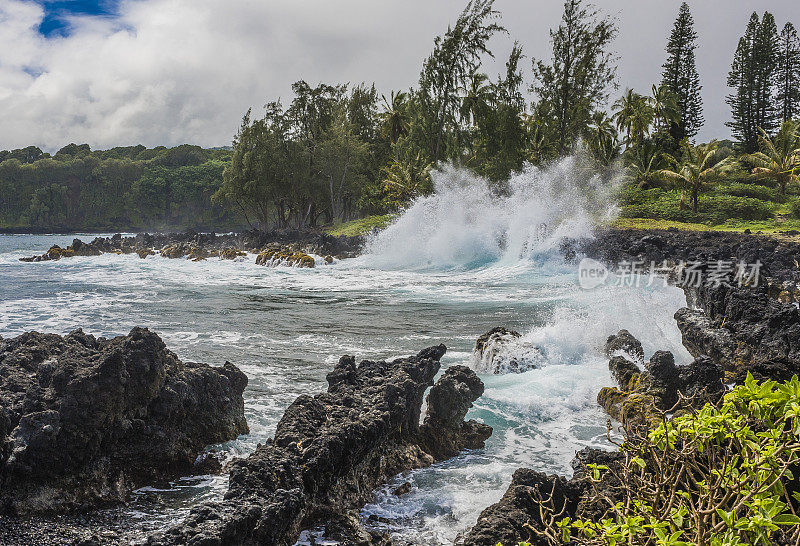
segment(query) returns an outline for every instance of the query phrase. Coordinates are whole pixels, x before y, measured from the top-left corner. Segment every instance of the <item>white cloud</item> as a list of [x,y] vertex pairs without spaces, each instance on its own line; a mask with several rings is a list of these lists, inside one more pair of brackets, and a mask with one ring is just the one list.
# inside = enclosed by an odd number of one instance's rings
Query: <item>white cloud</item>
[[[94,148],[141,143],[149,146],[189,142],[209,146],[228,144],[244,110],[280,96],[289,99],[291,82],[304,78],[311,82],[375,81],[382,91],[415,85],[421,63],[429,51],[434,36],[442,32],[463,6],[465,0],[411,0],[401,1],[345,0],[130,0],[121,4],[119,18],[72,17],[70,36],[45,39],[36,31],[45,13],[30,0],[0,0],[0,149],[36,144],[51,151],[69,142],[89,142]],[[752,8],[773,10],[780,24],[791,10],[791,0],[763,3],[732,1],[724,3],[697,1],[692,5],[701,39],[700,71],[705,89],[707,127],[703,135],[727,134],[724,79],[736,41]],[[623,59],[620,71],[621,85],[646,90],[659,75],[665,40],[679,4],[653,0],[610,0],[597,3],[620,20],[621,33],[616,48]],[[557,0],[496,0],[512,37],[521,41],[528,55],[547,56],[548,29],[558,23],[562,3]],[[506,56],[511,39],[496,39],[498,57]],[[499,58],[489,71],[497,72],[503,64]]]

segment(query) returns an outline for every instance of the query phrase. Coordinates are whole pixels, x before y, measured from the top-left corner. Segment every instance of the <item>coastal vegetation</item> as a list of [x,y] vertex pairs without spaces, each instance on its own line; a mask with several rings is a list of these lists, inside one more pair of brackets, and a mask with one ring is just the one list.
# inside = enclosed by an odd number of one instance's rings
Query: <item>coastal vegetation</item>
[[517,41],[507,53],[505,71],[492,77],[485,68],[493,36],[508,34],[492,0],[471,0],[447,32],[436,38],[414,86],[382,95],[374,84],[295,82],[290,101],[270,100],[262,111],[247,111],[230,148],[212,150],[186,145],[168,149],[133,146],[93,152],[88,145],[69,144],[52,156],[35,147],[0,152],[0,230],[174,229],[237,229],[245,227],[337,228],[341,223],[398,212],[416,197],[433,192],[432,174],[441,164],[453,164],[472,171],[488,180],[497,193],[505,192],[507,180],[529,164],[545,166],[567,155],[579,154],[602,181],[621,180],[621,217],[743,228],[756,221],[769,229],[792,228],[800,213],[798,111],[800,107],[800,40],[791,21],[780,27],[770,12],[752,15],[732,57],[726,101],[732,110],[729,125],[735,141],[696,142],[704,121],[701,78],[697,68],[698,37],[688,4],[682,3],[667,41],[661,77],[648,90],[618,89],[613,42],[618,33],[617,22],[584,0],[566,0],[561,23],[549,33],[553,53],[546,59],[528,59]]
[[662,546],[772,544],[779,535],[780,543],[793,544],[800,538],[800,518],[796,512],[800,499],[795,475],[800,459],[800,383],[797,376],[786,382],[766,381],[758,383],[749,373],[743,384],[724,395],[722,401],[663,420],[656,428],[644,434],[630,434],[619,446],[623,457],[618,464],[586,464],[586,476],[590,484],[588,506],[597,505],[596,517],[589,519],[564,517],[546,499],[541,506],[546,529],[529,528],[544,544],[604,545],[633,544],[654,544]]

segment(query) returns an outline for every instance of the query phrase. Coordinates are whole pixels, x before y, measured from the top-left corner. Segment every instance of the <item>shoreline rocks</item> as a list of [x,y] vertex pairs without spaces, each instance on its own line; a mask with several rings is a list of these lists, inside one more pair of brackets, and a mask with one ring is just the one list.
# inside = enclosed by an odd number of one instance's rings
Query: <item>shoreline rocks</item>
[[313,259],[310,254],[323,256],[326,263],[333,262],[334,257],[343,258],[354,257],[359,253],[364,242],[364,237],[334,236],[318,232],[291,230],[257,231],[257,230],[235,234],[202,234],[193,232],[164,234],[153,234],[141,233],[135,236],[124,236],[117,234],[111,237],[97,237],[89,243],[76,238],[66,249],[55,245],[42,255],[20,258],[24,262],[36,262],[56,260],[77,256],[97,256],[105,253],[128,254],[135,253],[142,259],[155,254],[174,259],[182,258],[198,261],[214,257],[226,260],[231,260],[246,256],[248,252],[256,254],[271,254],[260,258],[260,265],[296,265],[302,267],[313,267]]
[[0,340],[0,514],[17,515],[83,510],[124,501],[128,493],[141,486],[191,473],[196,460],[208,445],[230,440],[248,431],[243,412],[243,393],[248,377],[229,362],[220,367],[180,361],[154,332],[136,327],[127,335],[111,339],[97,338],[77,330],[66,336],[30,332],[14,338]]
[[[241,544],[293,545],[302,530],[341,523],[342,515],[361,506],[370,499],[375,488],[400,472],[429,465],[466,448],[480,448],[491,433],[491,427],[463,419],[472,402],[483,392],[483,384],[470,369],[460,366],[450,367],[435,385],[433,381],[446,348],[440,345],[421,351],[418,355],[389,362],[364,360],[357,365],[354,357],[344,356],[328,376],[328,391],[314,396],[301,396],[287,409],[279,423],[274,437],[249,456],[232,464],[228,491],[222,502],[204,504],[193,509],[185,521],[169,530],[149,538],[148,545],[210,544],[227,545]],[[423,397],[429,386],[428,411],[422,426],[420,420]],[[364,537],[364,533],[357,529],[350,532]]]

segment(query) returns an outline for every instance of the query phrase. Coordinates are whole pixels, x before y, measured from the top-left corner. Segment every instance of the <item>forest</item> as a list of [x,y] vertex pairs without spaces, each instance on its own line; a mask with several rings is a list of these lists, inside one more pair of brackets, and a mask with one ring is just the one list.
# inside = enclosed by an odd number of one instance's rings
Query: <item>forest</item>
[[314,228],[398,211],[416,197],[433,191],[431,172],[446,162],[475,171],[501,193],[508,178],[531,165],[544,166],[565,156],[579,155],[583,164],[604,181],[621,180],[621,217],[735,226],[745,222],[792,222],[800,217],[797,183],[800,161],[800,41],[792,22],[778,23],[770,12],[751,15],[732,57],[727,96],[733,140],[695,142],[704,121],[700,75],[697,70],[698,38],[688,4],[681,5],[666,44],[661,78],[648,89],[620,89],[617,84],[616,21],[584,0],[566,0],[560,26],[551,30],[552,56],[545,59],[529,59],[517,41],[506,55],[505,70],[495,76],[484,73],[484,62],[495,54],[489,47],[492,37],[508,33],[492,0],[472,0],[447,31],[435,39],[414,86],[383,95],[374,83],[294,83],[290,102],[269,101],[262,112],[247,111],[230,147],[210,150],[188,145],[171,148],[135,146],[99,151],[71,143],[52,156],[35,147],[0,152],[0,230],[214,230],[260,227]]

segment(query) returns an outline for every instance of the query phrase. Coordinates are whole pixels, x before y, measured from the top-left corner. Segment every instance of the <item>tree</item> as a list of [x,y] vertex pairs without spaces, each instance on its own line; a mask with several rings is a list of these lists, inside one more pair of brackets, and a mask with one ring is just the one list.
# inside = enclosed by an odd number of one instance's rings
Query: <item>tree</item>
[[780,42],[778,62],[778,88],[777,99],[782,121],[793,119],[800,117],[800,40],[793,24],[787,21],[780,35]]
[[613,105],[616,112],[614,117],[618,128],[626,132],[626,147],[638,146],[649,132],[655,116],[653,107],[647,97],[634,92],[632,89],[628,89],[625,94]]
[[682,2],[666,47],[667,59],[663,66],[661,87],[669,90],[674,96],[678,112],[677,119],[669,119],[669,133],[676,142],[695,136],[703,123],[700,77],[697,71],[695,54],[697,34],[694,28],[694,22],[687,2]]
[[778,113],[773,97],[775,78],[778,60],[778,40],[777,29],[773,16],[767,11],[760,22],[757,14],[753,13],[747,26],[744,36],[740,39],[728,77],[728,85],[736,91],[725,99],[731,107],[733,120],[727,123],[735,137],[739,139],[746,153],[755,152],[758,148],[759,127],[770,134],[779,126]]
[[409,130],[408,95],[404,92],[396,92],[392,91],[390,101],[384,95],[382,98],[384,104],[383,111],[379,116],[382,124],[382,129],[384,136],[388,137],[392,145],[396,144],[400,138],[406,136]]
[[494,0],[470,0],[453,27],[448,28],[446,34],[435,39],[433,52],[424,62],[415,99],[419,109],[417,146],[434,163],[447,158],[455,158],[459,151],[456,145],[459,128],[458,115],[460,107],[459,90],[467,88],[471,77],[481,65],[481,55],[491,55],[488,45],[489,39],[498,32],[506,32],[498,22],[499,14],[493,7]]
[[689,189],[693,212],[697,214],[699,192],[706,186],[713,184],[720,177],[720,169],[726,164],[726,160],[721,162],[717,155],[717,141],[715,140],[707,144],[695,146],[684,140],[683,153],[680,160],[670,155],[666,156],[668,161],[673,165],[673,169],[663,169],[658,171],[658,175],[665,179],[676,183],[684,189]]
[[678,123],[680,119],[680,109],[677,102],[676,96],[668,86],[663,84],[659,86],[652,85],[652,95],[650,100],[653,110],[656,131],[667,130],[674,123]]
[[553,51],[552,61],[548,64],[540,60],[533,61],[535,83],[531,88],[541,102],[545,102],[552,113],[558,152],[563,155],[572,152],[577,141],[590,121],[592,111],[605,103],[609,95],[609,89],[615,87],[616,59],[608,48],[618,32],[613,20],[603,17],[591,4],[587,4],[582,0],[566,0],[562,20],[559,28],[550,31]]
[[354,126],[345,116],[340,114],[331,126],[324,134],[318,146],[317,156],[317,164],[328,194],[330,205],[330,214],[333,219],[345,219],[345,208],[351,205],[365,183],[365,178],[363,173],[369,153],[367,144],[361,140],[354,130]]
[[647,186],[659,179],[659,165],[661,162],[661,154],[658,146],[650,140],[646,140],[642,145],[638,146],[635,150],[628,166],[627,173],[628,177],[634,181],[640,188]]
[[593,167],[601,171],[605,171],[614,164],[619,155],[620,150],[620,146],[617,139],[617,132],[614,127],[613,121],[603,111],[598,111],[593,114],[591,123],[587,129],[586,142],[588,149],[594,164]]
[[759,137],[760,151],[748,156],[747,160],[754,166],[753,172],[763,178],[772,179],[778,184],[781,195],[785,195],[787,184],[797,182],[800,171],[800,121],[785,120],[774,138],[770,139],[765,131],[761,130]]
[[384,170],[385,176],[382,182],[385,200],[390,207],[396,210],[406,204],[417,196],[429,194],[432,190],[432,182],[430,174],[434,164],[425,160],[420,151],[412,157],[407,150],[399,159],[393,159]]

